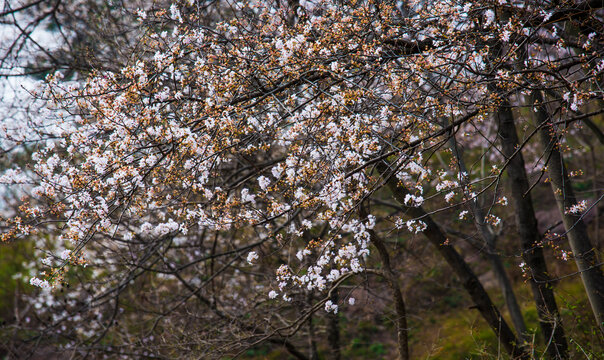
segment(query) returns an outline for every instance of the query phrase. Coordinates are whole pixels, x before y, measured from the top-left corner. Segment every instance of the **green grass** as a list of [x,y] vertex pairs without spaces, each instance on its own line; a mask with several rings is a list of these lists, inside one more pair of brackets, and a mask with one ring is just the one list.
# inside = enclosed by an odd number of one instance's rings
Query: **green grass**
[[[495,335],[476,311],[461,307],[453,311],[441,314],[431,314],[427,321],[421,321],[415,320],[412,326],[419,328],[413,334],[410,346],[416,359],[425,359],[453,360],[460,359],[507,359],[504,349],[499,347]],[[559,284],[555,289],[558,305],[563,317],[563,322],[571,351],[571,358],[594,359],[604,359],[604,347],[599,334],[585,293],[580,279],[576,277],[567,279]],[[544,345],[538,321],[538,315],[534,305],[528,284],[524,284],[517,287],[517,293],[529,333],[528,337],[532,343],[528,345],[533,347],[535,356],[539,358],[544,349]],[[490,291],[494,302],[501,308],[502,300],[494,291]],[[508,318],[504,310],[504,317]]]

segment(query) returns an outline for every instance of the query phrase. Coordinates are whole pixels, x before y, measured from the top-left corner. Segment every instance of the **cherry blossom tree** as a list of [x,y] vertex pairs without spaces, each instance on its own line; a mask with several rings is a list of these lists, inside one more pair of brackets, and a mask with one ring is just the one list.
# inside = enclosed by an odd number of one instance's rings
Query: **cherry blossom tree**
[[[38,127],[29,168],[9,168],[1,179],[26,193],[18,210],[4,218],[3,241],[35,241],[38,261],[24,277],[40,291],[25,300],[39,312],[35,322],[20,325],[27,343],[51,344],[76,356],[179,357],[192,352],[198,357],[238,356],[262,343],[282,348],[297,359],[318,358],[322,330],[334,359],[340,357],[343,346],[337,316],[360,308],[359,289],[387,288],[398,358],[411,358],[408,306],[403,248],[406,239],[440,256],[469,297],[468,305],[477,310],[511,358],[531,359],[532,344],[503,258],[510,257],[521,266],[533,292],[544,340],[543,353],[554,360],[571,357],[543,248],[552,248],[561,259],[574,258],[600,332],[604,314],[604,280],[595,245],[590,242],[583,219],[601,198],[590,205],[575,198],[564,160],[583,124],[600,135],[596,117],[601,113],[603,56],[602,2],[443,1],[438,3],[362,1],[225,2],[211,7],[194,0],[137,9],[137,25],[129,24],[123,48],[101,47],[82,77],[69,76],[70,66],[49,75],[32,96],[44,104],[44,132]],[[550,182],[565,228],[564,234],[539,234],[531,193],[544,177]],[[484,254],[496,275],[512,319],[513,331],[481,282],[467,251]],[[510,255],[496,240],[505,237],[518,238]],[[517,229],[502,224],[513,210]],[[572,253],[561,245],[567,237]],[[116,55],[117,61],[99,61]]]

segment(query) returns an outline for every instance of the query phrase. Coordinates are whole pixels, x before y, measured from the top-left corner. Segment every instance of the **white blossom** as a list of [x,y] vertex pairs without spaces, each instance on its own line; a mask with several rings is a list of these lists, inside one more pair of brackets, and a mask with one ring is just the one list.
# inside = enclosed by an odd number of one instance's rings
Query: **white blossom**
[[71,253],[71,250],[66,250],[68,249],[61,251],[60,257],[63,261],[64,260],[68,259]]
[[489,9],[484,12],[485,17],[485,25],[489,26],[490,25],[494,22],[495,18],[495,14],[491,9]]
[[410,220],[406,222],[407,229],[411,232],[415,233],[416,234],[420,232],[422,232],[427,229],[427,224],[424,222],[420,220]]
[[424,198],[421,196],[417,196],[410,194],[406,194],[404,201],[405,205],[411,206],[414,207],[418,207],[422,205],[424,201]]
[[329,313],[330,312],[334,312],[332,313],[337,314],[338,310],[338,305],[333,303],[331,300],[328,300],[325,304],[325,311]]
[[255,261],[259,259],[259,257],[256,252],[252,251],[248,253],[247,257],[247,261],[249,264],[253,264]]
[[257,178],[260,188],[264,191],[266,191],[267,187],[269,186],[271,181],[267,177],[263,176],[261,176]]
[[45,289],[47,289],[51,287],[50,283],[46,280],[42,280],[36,277],[32,277],[29,281],[31,285],[39,287]]
[[579,215],[584,212],[587,208],[587,204],[586,200],[583,200],[568,208],[565,212],[565,214],[570,214]]

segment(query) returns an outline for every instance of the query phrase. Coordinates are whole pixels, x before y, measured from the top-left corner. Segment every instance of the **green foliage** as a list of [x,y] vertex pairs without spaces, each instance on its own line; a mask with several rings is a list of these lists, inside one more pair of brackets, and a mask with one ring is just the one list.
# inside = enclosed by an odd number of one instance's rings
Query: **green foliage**
[[250,349],[249,349],[245,352],[245,356],[250,357],[265,356],[269,354],[270,349],[266,346],[260,346]]
[[459,306],[463,300],[463,296],[459,293],[452,293],[452,294],[445,296],[443,300],[450,308],[455,308],[459,307]]
[[382,359],[387,352],[384,344],[377,342],[371,343],[364,340],[360,338],[353,338],[351,345],[351,349],[348,353],[348,357],[363,358]]
[[574,190],[578,192],[583,192],[591,190],[593,186],[591,180],[579,181],[580,180],[575,180],[571,183],[573,190]]
[[32,244],[26,241],[15,241],[17,242],[5,243],[0,244],[0,320],[9,321],[12,316],[15,297],[16,292],[32,291],[29,287],[22,286],[21,280],[14,278],[14,275],[24,271],[23,263],[27,260],[26,255],[32,253]]

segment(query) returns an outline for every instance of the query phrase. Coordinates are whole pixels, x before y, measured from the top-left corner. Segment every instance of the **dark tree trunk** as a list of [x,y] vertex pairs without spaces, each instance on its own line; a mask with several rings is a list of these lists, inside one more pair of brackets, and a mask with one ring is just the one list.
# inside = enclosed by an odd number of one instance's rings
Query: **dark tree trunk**
[[[406,310],[402,292],[398,281],[398,277],[396,273],[392,268],[388,251],[385,244],[382,240],[373,230],[369,230],[371,241],[377,249],[384,269],[383,275],[389,284],[395,307],[396,315],[397,338],[398,342],[399,359],[404,360],[409,360],[408,333]],[[367,219],[368,215],[363,204],[360,205],[360,215],[362,219]]]
[[[486,256],[491,264],[494,273],[503,296],[518,337],[521,341],[525,341],[527,331],[522,312],[517,300],[512,284],[496,247],[496,236],[487,225],[484,212],[477,201],[470,201],[469,205],[472,211],[476,228],[483,240],[487,250]],[[457,161],[460,173],[467,173],[467,171],[463,157],[459,150],[454,132],[449,134],[450,147],[454,156]],[[467,187],[467,180],[462,179],[462,185]]]
[[530,357],[525,348],[519,344],[515,335],[496,307],[472,270],[455,248],[449,244],[444,233],[430,215],[425,212],[422,207],[407,207],[404,200],[409,191],[395,177],[391,168],[386,162],[377,163],[377,169],[386,182],[387,186],[392,192],[395,199],[406,209],[406,213],[409,217],[422,220],[427,226],[423,233],[445,259],[460,279],[464,287],[471,297],[477,309],[492,329],[509,354],[516,359],[529,359]]
[[595,317],[600,330],[604,333],[604,276],[596,257],[595,250],[590,242],[587,229],[580,215],[567,212],[569,208],[577,203],[561,154],[556,130],[545,106],[543,97],[539,91],[533,91],[531,98],[532,104],[535,108],[536,122],[539,127],[540,139],[545,152],[545,156],[548,160],[547,169],[551,186],[566,230],[566,234],[572,250],[574,259],[577,265]]
[[[334,360],[341,360],[341,352],[340,337],[338,315],[330,311],[327,316],[328,317],[327,334],[328,341],[330,349],[329,354],[329,359]],[[331,301],[336,305],[339,301],[338,290],[337,288],[332,292]]]
[[[313,321],[313,315],[312,312],[308,318],[308,343],[309,351],[310,357],[309,355],[310,360],[319,360],[319,356],[315,339],[315,333]],[[313,300],[313,294],[309,293],[307,297],[308,306],[312,306]]]
[[539,320],[545,343],[552,343],[547,349],[548,356],[552,359],[568,359],[568,347],[561,320],[548,273],[547,267],[540,242],[540,236],[529,190],[529,185],[522,153],[518,150],[519,142],[512,112],[505,100],[496,114],[499,126],[499,135],[502,146],[503,153],[508,163],[506,170],[508,175],[512,202],[515,212],[515,218],[519,234],[523,257],[529,272],[531,288],[538,312]]

